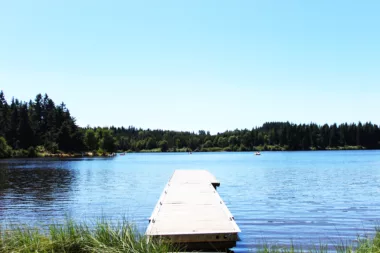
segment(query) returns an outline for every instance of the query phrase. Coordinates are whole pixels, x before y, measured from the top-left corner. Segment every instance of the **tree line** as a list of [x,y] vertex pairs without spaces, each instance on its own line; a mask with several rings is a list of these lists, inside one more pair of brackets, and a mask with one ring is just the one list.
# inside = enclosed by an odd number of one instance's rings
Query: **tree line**
[[57,104],[47,95],[38,94],[35,99],[28,102],[24,102],[14,98],[8,103],[2,90],[0,96],[0,157],[19,156],[35,156],[39,153],[44,152],[56,153],[61,152],[83,152],[90,151],[96,153],[103,153],[119,151],[131,151],[135,152],[154,151],[164,152],[169,151],[173,152],[180,151],[242,151],[265,150],[315,150],[338,149],[380,149],[380,131],[378,125],[369,122],[363,123],[351,123],[318,125],[314,123],[306,124],[295,124],[287,122],[273,122],[265,123],[261,126],[250,129],[238,129],[212,135],[207,131],[201,130],[196,133],[192,132],[144,129],[132,127],[111,127],[107,128],[95,127],[80,128],[64,103]]

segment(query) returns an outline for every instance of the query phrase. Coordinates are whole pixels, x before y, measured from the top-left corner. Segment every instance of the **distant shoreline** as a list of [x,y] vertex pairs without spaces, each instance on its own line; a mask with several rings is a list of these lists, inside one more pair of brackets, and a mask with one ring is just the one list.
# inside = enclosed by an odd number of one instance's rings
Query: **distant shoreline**
[[348,146],[328,147],[324,149],[313,147],[309,149],[301,150],[300,149],[294,150],[290,149],[286,146],[272,145],[265,145],[263,146],[257,146],[250,150],[232,150],[228,147],[229,148],[210,147],[212,148],[203,148],[199,150],[191,150],[186,148],[178,149],[170,149],[164,152],[158,149],[146,150],[135,151],[129,150],[124,153],[166,153],[187,152],[261,152],[266,151],[264,152],[271,151],[324,151],[347,150],[379,150],[377,149],[367,149],[362,146]]
[[321,149],[313,148],[306,150],[289,150],[284,147],[273,146],[261,147],[259,146],[254,149],[247,151],[231,150],[227,150],[219,148],[214,148],[198,150],[191,151],[184,148],[183,149],[169,150],[164,152],[158,149],[146,150],[134,151],[130,150],[126,151],[120,151],[113,153],[105,153],[83,152],[72,152],[48,153],[37,153],[33,155],[24,150],[16,150],[15,155],[7,158],[10,159],[14,159],[37,158],[80,158],[84,157],[91,158],[103,158],[107,157],[109,158],[121,155],[122,154],[154,153],[207,153],[224,152],[228,153],[243,152],[273,152],[286,151],[293,152],[316,151],[342,151],[365,150],[380,150],[378,149],[366,149],[361,146],[348,146],[342,147]]

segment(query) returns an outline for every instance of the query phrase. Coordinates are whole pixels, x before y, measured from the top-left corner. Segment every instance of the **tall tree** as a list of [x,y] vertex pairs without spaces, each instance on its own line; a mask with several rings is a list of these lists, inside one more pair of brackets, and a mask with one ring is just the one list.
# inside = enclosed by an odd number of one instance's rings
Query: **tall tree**
[[107,152],[112,152],[116,151],[116,141],[112,134],[111,130],[107,129],[103,129],[102,132],[102,138],[100,141],[100,148]]
[[28,110],[26,102],[20,106],[19,117],[18,127],[17,129],[19,141],[19,147],[25,149],[26,149],[34,145],[34,133],[31,126],[29,118]]
[[0,136],[1,136],[5,137],[10,127],[10,110],[7,102],[4,95],[3,91],[0,91]]
[[10,128],[8,132],[7,141],[14,149],[18,149],[19,147],[18,129],[19,121],[19,111],[18,113],[19,102],[16,98],[16,101],[13,97],[10,108],[11,109]]
[[98,141],[96,137],[95,132],[93,129],[87,129],[85,133],[84,140],[84,142],[88,150],[93,151],[98,149]]

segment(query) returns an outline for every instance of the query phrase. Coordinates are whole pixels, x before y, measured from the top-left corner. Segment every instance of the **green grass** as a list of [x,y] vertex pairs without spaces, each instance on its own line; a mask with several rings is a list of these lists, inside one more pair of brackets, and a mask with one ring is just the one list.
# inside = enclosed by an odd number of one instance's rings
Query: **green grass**
[[13,226],[0,229],[0,253],[6,253],[10,252],[19,253],[56,253],[60,252],[67,253],[99,252],[110,253],[115,253],[128,252],[135,253],[139,252],[146,253],[162,253],[176,250],[167,243],[160,241],[156,241],[147,243],[147,238],[139,233],[134,226],[125,221],[116,224],[103,219],[90,226],[83,223],[79,224],[68,219],[64,225],[52,225],[47,229],[35,228],[19,226],[15,227]]
[[[136,230],[136,228],[125,220],[117,223],[101,219],[94,223],[89,225],[85,223],[76,223],[69,219],[62,225],[55,224],[45,228],[34,228],[26,226],[9,226],[0,228],[0,253],[61,253],[120,253],[124,252],[139,253],[156,253],[177,252],[178,249],[163,241],[151,241],[147,242],[147,238]],[[286,246],[263,244],[253,252],[264,253],[328,253],[332,252],[341,253],[380,253],[380,231],[378,230],[373,238],[364,237],[358,239],[356,243],[346,243],[342,241],[333,243],[333,246],[321,243],[311,248],[304,248],[293,244]]]
[[358,238],[357,243],[351,243],[342,241],[330,244],[330,247],[326,244],[322,243],[309,248],[304,248],[301,246],[295,246],[293,243],[289,246],[282,246],[276,245],[264,244],[255,252],[262,253],[328,253],[332,252],[341,253],[380,253],[380,230],[377,230],[374,238],[365,237],[363,238]]

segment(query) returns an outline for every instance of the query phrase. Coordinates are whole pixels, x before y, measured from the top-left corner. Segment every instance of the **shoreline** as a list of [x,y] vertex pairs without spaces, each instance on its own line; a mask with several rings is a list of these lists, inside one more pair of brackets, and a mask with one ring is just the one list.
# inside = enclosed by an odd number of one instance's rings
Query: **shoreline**
[[126,151],[119,151],[111,153],[105,152],[59,152],[61,153],[38,152],[31,154],[26,150],[15,150],[12,152],[16,155],[1,159],[14,159],[37,158],[98,158],[110,158],[118,156],[124,154],[133,154],[144,153],[148,154],[157,153],[210,153],[224,152],[226,153],[249,152],[304,152],[327,151],[361,151],[380,150],[380,149],[366,149],[360,146],[351,146],[331,148],[322,149],[318,149],[314,148],[305,150],[289,150],[284,147],[274,146],[268,146],[266,147],[257,147],[251,150],[236,150],[217,148],[205,148],[200,150],[196,150],[192,151],[188,149],[177,149],[165,151],[157,150],[159,149],[134,151],[130,150]]

